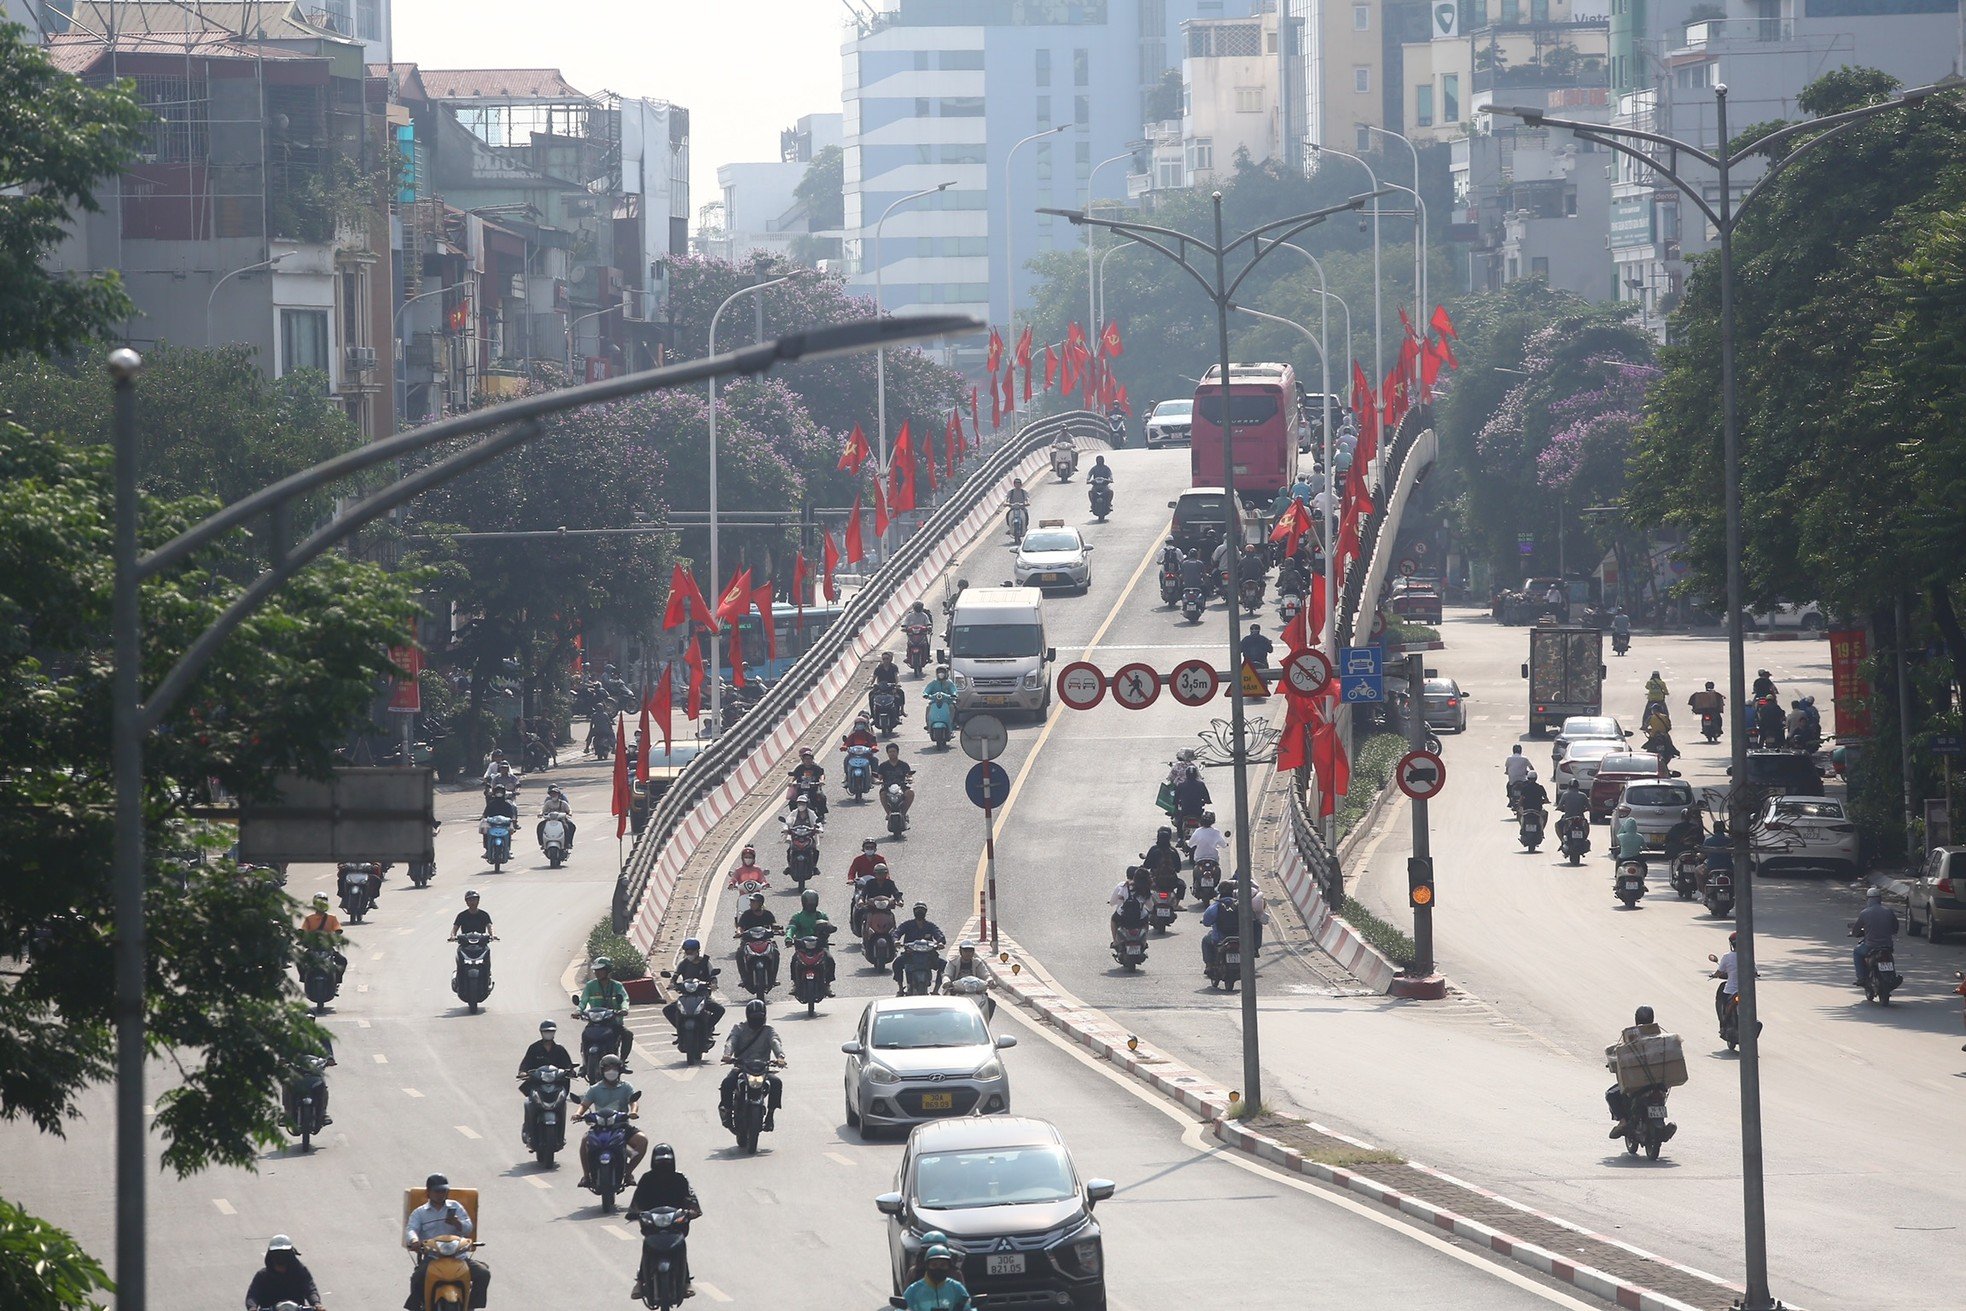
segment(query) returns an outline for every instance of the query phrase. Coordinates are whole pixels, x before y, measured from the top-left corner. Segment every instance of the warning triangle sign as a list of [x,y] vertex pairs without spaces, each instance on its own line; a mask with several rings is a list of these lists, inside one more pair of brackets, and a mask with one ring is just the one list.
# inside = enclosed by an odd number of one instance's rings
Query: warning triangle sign
[[1242,693],[1245,699],[1261,699],[1269,696],[1269,690],[1262,677],[1253,664],[1246,660],[1242,662],[1240,676]]

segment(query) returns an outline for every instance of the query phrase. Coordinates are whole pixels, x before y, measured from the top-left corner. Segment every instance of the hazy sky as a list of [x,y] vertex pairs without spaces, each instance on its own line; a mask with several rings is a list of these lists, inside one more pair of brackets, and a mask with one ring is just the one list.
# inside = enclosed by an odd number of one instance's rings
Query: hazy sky
[[695,3],[672,0],[566,0],[554,5],[532,0],[475,0],[467,7],[450,0],[396,0],[394,10],[395,58],[433,68],[557,67],[572,85],[590,94],[605,90],[671,101],[691,110],[691,226],[702,203],[719,198],[714,175],[720,163],[777,159],[780,130],[806,113],[838,111],[840,104],[842,38],[847,11],[835,0],[753,0]]

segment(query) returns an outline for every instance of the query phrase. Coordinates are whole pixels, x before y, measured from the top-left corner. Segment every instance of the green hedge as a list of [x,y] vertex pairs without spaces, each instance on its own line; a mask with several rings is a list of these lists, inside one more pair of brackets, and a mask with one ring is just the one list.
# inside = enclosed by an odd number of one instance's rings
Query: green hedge
[[1356,744],[1351,763],[1351,789],[1339,802],[1335,813],[1337,837],[1341,840],[1359,820],[1376,797],[1390,783],[1393,768],[1401,756],[1409,749],[1404,737],[1398,733],[1378,731]]
[[648,963],[644,955],[627,939],[613,931],[611,917],[602,917],[591,930],[586,944],[589,961],[598,956],[608,956],[614,965],[613,974],[618,979],[631,979],[645,977],[648,973]]
[[1409,936],[1398,928],[1379,918],[1355,899],[1346,896],[1338,912],[1368,943],[1402,969],[1409,967],[1415,957],[1417,949]]

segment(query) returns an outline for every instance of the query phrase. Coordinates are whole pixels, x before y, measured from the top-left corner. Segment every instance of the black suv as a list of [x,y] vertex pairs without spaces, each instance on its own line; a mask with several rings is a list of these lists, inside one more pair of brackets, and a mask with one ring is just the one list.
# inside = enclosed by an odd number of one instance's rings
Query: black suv
[[1772,796],[1805,796],[1820,797],[1824,795],[1823,777],[1811,757],[1799,752],[1783,750],[1751,750],[1746,753],[1746,782],[1748,786],[1765,791]]

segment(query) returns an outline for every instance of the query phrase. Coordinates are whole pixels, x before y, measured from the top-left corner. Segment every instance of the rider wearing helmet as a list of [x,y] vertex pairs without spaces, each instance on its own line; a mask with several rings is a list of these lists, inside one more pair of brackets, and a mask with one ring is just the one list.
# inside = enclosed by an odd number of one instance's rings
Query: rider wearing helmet
[[693,978],[707,985],[714,985],[715,972],[708,959],[702,952],[701,942],[692,936],[684,941],[681,948],[682,953],[673,968],[672,975],[676,981]]
[[[330,900],[326,893],[318,893],[311,899],[310,912],[300,924],[303,947],[321,946],[326,948],[332,957],[337,983],[344,977],[348,959],[339,948],[343,940],[342,926],[337,916],[332,913]],[[298,966],[304,983],[305,969],[304,960]]]
[[[640,1092],[622,1078],[626,1068],[618,1056],[610,1054],[600,1061],[600,1080],[588,1085],[581,1098],[579,1114],[584,1116],[594,1111],[627,1111],[632,1116],[638,1109]],[[630,1156],[622,1181],[632,1183],[635,1170],[648,1149],[647,1139],[640,1131],[630,1128],[627,1140]],[[583,1139],[580,1152],[583,1169],[580,1187],[592,1187],[592,1167],[588,1142]]]
[[[1606,1101],[1614,1123],[1608,1137],[1614,1139],[1626,1136],[1630,1107],[1628,1096],[1615,1081],[1606,1091]],[[1640,1037],[1658,1035],[1663,1031],[1655,1021],[1653,1007],[1642,1005],[1635,1009],[1632,1025],[1621,1031],[1620,1044],[1628,1044]]]
[[850,914],[850,929],[857,937],[864,934],[865,915],[870,900],[885,897],[897,906],[902,896],[885,861],[877,857],[867,874],[856,884]]
[[[785,1060],[783,1047],[772,1026],[766,1023],[767,1009],[763,1000],[755,998],[746,1004],[744,1022],[733,1027],[726,1041],[723,1059],[734,1066],[720,1087],[720,1120],[727,1130],[731,1125],[731,1101],[747,1061],[766,1059],[782,1066]],[[765,1128],[772,1129],[782,1097],[782,1081],[775,1075],[768,1075],[770,1090],[769,1108]]]
[[[819,895],[815,889],[807,888],[801,893],[801,910],[791,916],[786,924],[785,938],[788,944],[795,946],[807,937],[817,939],[823,947],[833,928],[828,916],[818,908]],[[836,967],[831,955],[828,951],[824,956],[826,971],[827,995],[831,996]]]
[[[702,1215],[701,1204],[688,1179],[677,1167],[675,1150],[669,1143],[656,1143],[649,1153],[647,1170],[633,1193],[626,1216],[630,1222],[639,1221],[644,1212],[661,1208],[676,1208],[692,1221]],[[645,1263],[640,1267],[630,1297],[642,1301],[650,1272]],[[684,1264],[681,1272],[686,1290],[691,1282],[686,1252],[679,1250],[678,1255]],[[693,1290],[688,1290],[684,1296],[693,1296]]]
[[290,1302],[321,1311],[322,1299],[312,1275],[299,1259],[299,1254],[290,1238],[283,1234],[276,1234],[268,1241],[263,1260],[263,1268],[254,1275],[245,1296],[246,1311],[271,1311],[282,1302]]
[[767,885],[769,881],[768,874],[757,862],[756,847],[747,843],[742,849],[739,862],[732,868],[727,884],[728,888],[737,889],[747,882],[755,882]]
[[578,999],[578,1008],[583,1011],[591,1009],[604,1009],[614,1012],[616,1016],[612,1023],[619,1037],[618,1051],[625,1062],[632,1051],[634,1038],[625,1021],[630,1003],[625,987],[612,977],[612,960],[605,956],[597,956],[592,962],[590,968],[592,976],[583,987]]
[[[462,1204],[449,1196],[450,1188],[447,1177],[442,1174],[431,1174],[425,1182],[426,1201],[411,1212],[404,1231],[404,1246],[418,1253],[418,1260],[411,1277],[405,1311],[421,1311],[424,1305],[424,1267],[431,1255],[419,1248],[426,1239],[458,1236],[469,1238],[474,1234],[474,1222]],[[487,1300],[490,1271],[483,1263],[465,1256],[470,1272],[471,1311],[483,1311]]]
[[973,1304],[967,1289],[955,1276],[955,1260],[953,1251],[946,1244],[934,1244],[923,1251],[923,1275],[906,1288],[901,1302],[910,1311],[968,1311]]
[[[1148,872],[1153,888],[1157,891],[1173,890],[1178,902],[1186,897],[1186,885],[1180,874],[1182,863],[1181,853],[1175,844],[1174,831],[1170,826],[1163,825],[1157,831],[1155,844],[1142,857],[1142,865]],[[1197,818],[1201,812],[1196,810]]]
[[824,792],[825,769],[816,761],[812,747],[800,747],[798,762],[789,775],[788,803],[796,807],[798,794],[805,793],[817,823],[823,824],[828,812],[828,802]]
[[[917,901],[912,908],[912,918],[898,927],[895,937],[896,942],[903,944],[919,941],[932,941],[938,950],[946,948],[947,936],[939,926],[928,918],[928,908],[925,902]],[[897,996],[905,991],[902,979],[906,952],[897,952],[891,974],[897,986]],[[944,967],[939,956],[936,962],[938,980]]]

